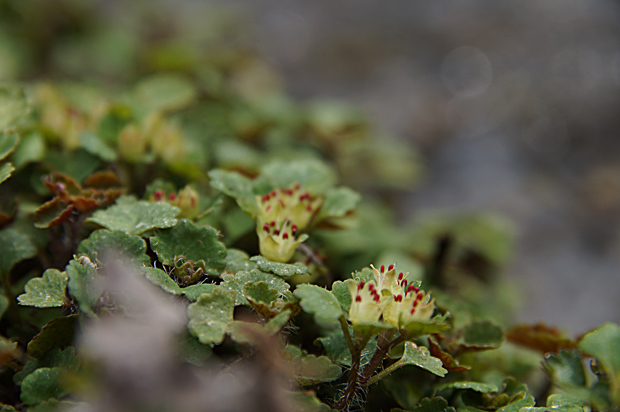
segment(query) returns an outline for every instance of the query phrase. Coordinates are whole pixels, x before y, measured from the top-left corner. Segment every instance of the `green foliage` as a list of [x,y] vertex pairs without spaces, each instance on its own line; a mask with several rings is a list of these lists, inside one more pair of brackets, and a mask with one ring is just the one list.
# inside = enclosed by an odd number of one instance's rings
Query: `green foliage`
[[77,250],[78,254],[86,256],[93,262],[97,262],[100,255],[112,250],[123,255],[123,257],[137,264],[144,265],[149,264],[150,260],[146,254],[146,244],[143,239],[137,236],[133,236],[123,231],[96,230],[87,238],[80,243]]
[[37,251],[32,241],[28,235],[14,228],[9,228],[0,231],[0,245],[2,245],[0,252],[0,276],[8,276],[9,273],[14,266],[16,264],[25,259],[33,257]]
[[[226,18],[197,19],[198,27],[155,9],[147,14],[140,4],[124,9],[123,19],[113,19],[85,3],[30,0],[26,8],[15,1],[0,2],[0,69],[9,79],[0,86],[0,374],[2,411],[111,410],[212,410],[212,405],[187,405],[229,384],[252,404],[275,398],[280,409],[306,411],[382,410],[428,412],[616,411],[620,406],[620,326],[609,323],[574,339],[545,324],[515,326],[497,275],[512,252],[512,229],[504,219],[485,213],[456,214],[420,213],[408,224],[395,223],[395,189],[409,192],[421,175],[422,167],[416,149],[389,139],[375,140],[376,133],[357,109],[329,101],[300,105],[283,95],[277,76],[265,62],[238,46]],[[50,17],[55,29],[49,32],[33,24],[26,9]],[[82,79],[89,74],[89,82],[52,82],[48,79]],[[124,25],[139,14],[142,26]]]
[[328,324],[337,322],[343,315],[340,304],[336,297],[329,291],[316,285],[302,284],[297,287],[294,293],[295,296],[300,299],[300,304],[304,311],[313,315],[319,324]]
[[181,210],[164,202],[151,203],[146,201],[139,201],[134,198],[128,197],[124,197],[117,200],[117,204],[105,210],[96,211],[87,221],[87,222],[96,224],[112,231],[122,231],[130,235],[141,235],[148,231],[155,229],[160,229],[173,227],[177,222],[176,217]]
[[28,405],[36,404],[51,399],[58,399],[63,397],[67,394],[67,390],[62,387],[62,379],[64,372],[62,368],[54,367],[56,368],[40,368],[31,373],[22,381],[21,388],[21,400]]
[[42,308],[55,307],[60,307],[65,304],[68,276],[65,272],[61,272],[55,269],[48,269],[43,274],[41,278],[32,278],[26,285],[24,294],[18,296],[18,300],[21,305],[38,307]]
[[188,308],[188,314],[190,321],[188,325],[189,331],[198,338],[201,343],[206,344],[218,344],[222,342],[226,333],[232,328],[230,326],[233,320],[234,300],[234,293],[219,288],[208,294],[202,294],[195,303],[191,304]]
[[154,236],[150,238],[150,244],[162,263],[171,266],[179,266],[179,260],[186,262],[194,262],[204,269],[206,273],[217,275],[226,267],[226,248],[218,239],[217,231],[214,228],[208,227],[199,228],[191,222],[187,220],[182,220],[170,229],[160,231]]
[[442,364],[440,360],[430,355],[429,350],[425,347],[419,347],[410,342],[406,342],[402,358],[394,364],[399,366],[414,365],[419,367],[441,377],[445,376],[448,371],[442,367]]
[[257,256],[250,258],[250,261],[256,262],[258,269],[262,271],[272,273],[279,276],[284,277],[288,277],[296,275],[302,275],[307,273],[307,267],[299,262],[292,264],[287,264],[275,262],[270,261],[261,256]]

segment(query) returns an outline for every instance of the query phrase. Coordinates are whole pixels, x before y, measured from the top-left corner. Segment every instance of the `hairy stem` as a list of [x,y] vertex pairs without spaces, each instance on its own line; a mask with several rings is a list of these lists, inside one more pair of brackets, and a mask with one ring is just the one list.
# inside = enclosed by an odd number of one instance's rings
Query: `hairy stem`
[[357,349],[354,344],[350,334],[349,332],[348,325],[344,316],[341,316],[339,319],[340,324],[343,331],[344,336],[352,356],[352,359],[359,358],[359,354]]
[[390,329],[379,334],[378,337],[377,348],[370,361],[364,368],[361,373],[359,382],[362,387],[365,386],[372,375],[381,364],[388,352],[393,346],[390,340],[395,332],[394,329]]
[[335,406],[337,411],[344,411],[356,395],[360,387],[358,383],[358,375],[360,363],[359,358],[353,359],[352,366],[349,375],[346,388],[342,396],[338,402]]

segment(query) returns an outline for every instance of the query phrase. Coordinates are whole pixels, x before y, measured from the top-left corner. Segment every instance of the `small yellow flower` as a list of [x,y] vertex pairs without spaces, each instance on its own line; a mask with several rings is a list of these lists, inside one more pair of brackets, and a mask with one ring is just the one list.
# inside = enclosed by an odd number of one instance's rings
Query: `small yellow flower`
[[282,188],[278,190],[274,190],[262,196],[256,196],[256,200],[258,205],[258,213],[257,220],[261,225],[267,222],[277,221],[279,219],[282,221],[289,220],[293,222],[300,231],[306,228],[322,204],[322,198],[310,195],[309,192],[302,191],[300,185],[297,184],[290,188]]
[[200,198],[198,193],[190,186],[188,185],[177,193],[173,192],[168,194],[160,189],[156,190],[151,196],[150,201],[164,201],[181,209],[179,216],[180,217],[191,219],[196,217],[200,211]]
[[383,264],[379,270],[371,265],[375,280],[367,282],[362,281],[358,283],[352,280],[347,281],[352,300],[351,308],[349,312],[349,319],[353,325],[371,321],[381,320],[400,329],[413,322],[427,322],[431,318],[435,307],[434,300],[417,286],[407,282],[407,274],[400,272],[397,276],[395,264],[388,266],[387,272]]
[[278,262],[288,262],[292,257],[295,251],[296,247],[307,239],[309,235],[303,234],[297,238],[298,229],[296,224],[291,223],[288,219],[282,222],[273,220],[269,223],[265,222],[262,227],[257,227],[257,233],[259,237],[259,244],[261,255],[270,260]]

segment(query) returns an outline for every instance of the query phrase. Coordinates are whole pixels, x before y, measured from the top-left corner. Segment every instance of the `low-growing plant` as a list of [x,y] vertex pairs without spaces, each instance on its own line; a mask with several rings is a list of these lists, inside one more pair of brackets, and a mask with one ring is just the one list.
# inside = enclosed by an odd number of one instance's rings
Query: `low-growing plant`
[[619,410],[620,399],[620,326],[609,323],[573,339],[547,325],[514,325],[514,289],[498,274],[511,253],[511,226],[492,214],[424,214],[403,225],[391,213],[400,198],[397,191],[412,187],[420,175],[420,162],[413,148],[373,138],[370,126],[356,110],[335,103],[295,104],[276,87],[265,86],[274,75],[262,61],[238,49],[214,49],[207,59],[184,60],[175,55],[177,66],[165,64],[165,47],[156,44],[135,82],[119,91],[80,82],[14,81],[0,86],[0,373],[2,410],[281,411],[547,411]]

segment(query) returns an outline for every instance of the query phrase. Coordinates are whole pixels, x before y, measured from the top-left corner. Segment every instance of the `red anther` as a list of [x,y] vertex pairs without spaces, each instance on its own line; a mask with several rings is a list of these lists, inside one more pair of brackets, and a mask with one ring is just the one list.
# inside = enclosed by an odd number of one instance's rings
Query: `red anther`
[[424,293],[420,292],[417,294],[417,298],[415,299],[421,300],[423,298],[423,294]]
[[298,183],[296,183],[294,187],[294,190],[299,190],[300,188],[300,184]]
[[271,196],[275,197],[277,194],[276,190],[274,190],[271,192]]
[[169,200],[173,201],[174,199],[175,201],[176,195],[173,193],[171,193],[169,196]]
[[418,293],[420,289],[418,287],[414,287],[413,290],[413,291],[417,293],[417,291]]
[[383,273],[384,273],[385,269],[385,266],[383,265],[381,265],[380,272]]
[[357,301],[355,302],[361,302],[361,300],[362,300],[360,295],[357,295],[355,300]]
[[284,225],[285,227],[289,225],[290,224],[290,220],[288,219],[286,219],[284,223]]
[[399,294],[400,295],[396,295],[395,294],[394,299],[396,302],[401,302],[403,300],[403,296]]
[[293,224],[291,229],[291,233],[294,235],[296,234],[297,230],[297,226]]
[[379,303],[380,302],[380,298],[379,295],[375,295],[373,299],[376,303]]
[[193,206],[194,208],[196,201],[196,199],[195,198],[191,198],[190,203],[192,208]]
[[279,201],[280,205],[284,208],[286,208],[285,204],[282,199],[279,199]]
[[275,221],[271,221],[270,224],[271,227],[274,227],[275,225]]
[[360,281],[360,283],[358,285],[358,290],[363,289],[365,285],[365,282],[364,281]]
[[312,211],[312,209],[311,205],[308,205],[306,208],[307,211],[310,212]]
[[415,311],[415,307],[411,309],[410,314],[413,315]]
[[375,289],[375,288],[374,284],[370,283],[369,284],[369,290],[372,291]]
[[274,233],[277,237],[280,233],[280,230],[278,229],[277,228],[274,232]]
[[400,281],[402,280],[404,276],[403,272],[400,272],[398,278],[399,282]]
[[406,292],[407,294],[413,291],[415,291],[416,287],[412,284],[408,286]]
[[264,231],[269,232],[269,226],[266,222],[263,227]]
[[284,188],[282,188],[280,189],[281,193],[286,194],[287,192],[288,191]]
[[288,233],[284,232],[286,233],[283,233],[282,238],[284,239],[288,239],[289,236]]
[[155,200],[159,201],[160,200],[163,198],[164,194],[163,190],[157,190],[154,192],[154,196]]
[[287,192],[287,194],[290,195],[288,196],[293,195],[293,191],[292,189],[288,189]]
[[272,206],[270,205],[269,204],[266,208],[266,212],[269,212],[271,210]]
[[402,279],[401,286],[404,289],[408,288],[407,287],[407,281],[405,278],[403,281]]
[[396,265],[392,264],[390,266],[389,264],[388,271],[389,271],[393,270],[395,266]]
[[413,303],[413,308],[415,309],[417,306],[419,302],[418,300],[414,300]]

